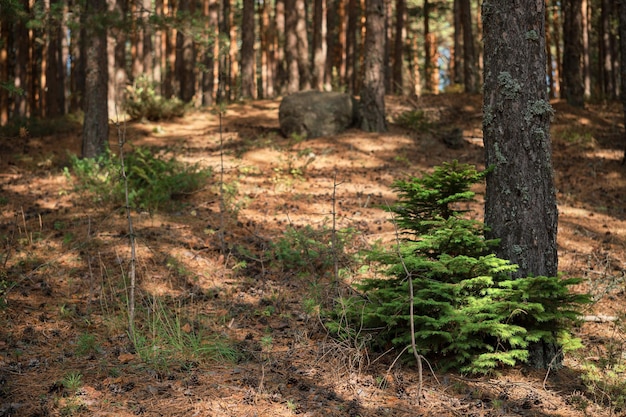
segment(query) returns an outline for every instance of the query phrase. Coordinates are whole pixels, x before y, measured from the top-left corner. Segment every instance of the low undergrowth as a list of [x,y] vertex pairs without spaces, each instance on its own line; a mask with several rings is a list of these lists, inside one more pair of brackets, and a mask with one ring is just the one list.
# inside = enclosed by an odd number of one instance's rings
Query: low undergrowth
[[582,280],[540,276],[514,279],[510,276],[518,267],[492,253],[499,241],[484,238],[485,225],[478,221],[464,218],[458,203],[472,201],[474,194],[469,187],[483,179],[485,172],[477,172],[473,167],[453,162],[436,168],[433,174],[394,182],[394,187],[399,195],[399,202],[391,208],[398,226],[398,245],[391,250],[372,253],[369,257],[385,268],[386,277],[365,279],[354,286],[361,294],[340,300],[329,328],[336,333],[367,334],[376,348],[383,349],[392,346],[403,352],[414,343],[418,352],[436,363],[441,370],[457,369],[464,373],[487,373],[502,366],[511,366],[527,361],[531,344],[538,342],[559,343],[563,349],[573,349],[581,344],[569,334],[569,329],[578,318],[580,306],[588,301],[588,296],[571,293],[568,288]]

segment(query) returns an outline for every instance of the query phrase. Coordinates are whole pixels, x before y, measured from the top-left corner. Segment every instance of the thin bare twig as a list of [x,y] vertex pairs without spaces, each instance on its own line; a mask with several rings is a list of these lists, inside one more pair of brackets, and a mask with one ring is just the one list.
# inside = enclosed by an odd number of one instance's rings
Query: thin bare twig
[[131,213],[130,201],[128,185],[128,179],[125,168],[123,147],[126,140],[126,125],[124,121],[122,128],[118,121],[116,124],[118,135],[119,157],[120,161],[121,173],[124,185],[125,199],[125,206],[129,231],[129,241],[131,254],[129,276],[130,282],[128,306],[129,324],[129,334],[132,340],[134,340],[135,300],[136,280],[136,246],[135,235]]

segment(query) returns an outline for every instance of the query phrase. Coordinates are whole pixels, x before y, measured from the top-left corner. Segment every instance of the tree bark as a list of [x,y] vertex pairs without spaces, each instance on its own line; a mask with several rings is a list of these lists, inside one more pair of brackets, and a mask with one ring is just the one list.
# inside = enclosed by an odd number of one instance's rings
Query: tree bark
[[588,0],[582,0],[582,19],[583,63],[583,73],[584,95],[585,98],[591,98],[591,67],[590,44],[589,40],[590,16],[591,15]]
[[91,158],[101,155],[107,148],[109,131],[107,97],[108,75],[107,36],[106,29],[102,22],[102,17],[106,10],[106,0],[92,0],[86,3],[85,13],[87,17],[86,38],[87,45],[86,50],[85,91],[84,104],[84,118],[82,138],[82,157]]
[[463,73],[461,70],[463,63],[461,49],[462,51],[462,43],[463,27],[461,13],[461,6],[460,4],[461,0],[453,0],[453,18],[454,22],[453,45],[451,53],[452,73],[450,74],[450,78],[453,84],[458,85],[463,84]]
[[395,30],[393,60],[393,68],[392,75],[393,85],[391,91],[400,94],[403,92],[403,69],[406,34],[405,24],[406,4],[406,0],[396,0],[396,13]]
[[[0,39],[4,39],[4,42],[0,42],[0,80],[9,80],[10,75],[9,66],[9,44],[13,45],[13,39],[10,38],[11,30],[13,25],[8,12],[0,5]],[[9,93],[7,89],[0,87],[0,126],[6,125],[9,119]]]
[[478,83],[476,56],[476,50],[474,42],[474,36],[472,28],[472,18],[471,13],[470,0],[460,0],[460,8],[461,20],[463,31],[463,48],[464,88],[466,93],[477,93],[479,88]]
[[241,73],[242,97],[256,99],[257,95],[256,70],[255,37],[255,0],[243,0],[242,35],[241,58]]
[[563,41],[564,45],[563,56],[563,84],[561,90],[563,96],[570,105],[577,107],[584,107],[584,92],[582,68],[582,54],[583,50],[582,35],[582,0],[564,0],[562,4],[563,12]]
[[310,55],[309,49],[306,8],[305,0],[295,0],[296,17],[297,16],[295,31],[297,40],[297,63],[299,74],[299,90],[307,90],[311,88],[311,71],[309,53]]
[[313,46],[312,44],[313,55],[312,88],[321,91],[326,89],[324,84],[326,79],[325,75],[327,54],[327,27],[326,0],[314,0],[313,23]]
[[345,63],[346,69],[344,83],[347,87],[347,90],[350,94],[354,92],[355,85],[356,47],[357,15],[357,0],[349,0],[346,4],[346,12],[347,20],[345,54]]
[[[195,56],[196,50],[192,34],[181,30],[178,30],[176,40],[176,62],[175,64],[176,78],[180,86],[179,97],[183,102],[191,102],[195,93]],[[190,14],[194,13],[194,1],[188,0],[181,0],[178,5],[180,12],[186,12]]]
[[63,64],[63,50],[62,46],[63,34],[62,30],[63,26],[63,12],[62,3],[58,0],[51,0],[48,30],[48,40],[46,78],[46,86],[45,90],[46,98],[46,104],[45,115],[48,117],[53,117],[65,114],[65,68]]
[[[485,0],[483,4],[485,74],[484,91],[484,117],[483,124],[486,164],[495,168],[487,177],[485,212],[485,223],[490,229],[487,237],[501,239],[495,254],[520,266],[514,277],[534,276],[556,276],[558,268],[556,237],[558,216],[553,175],[549,130],[552,111],[546,92],[545,7],[544,1],[528,0]],[[561,365],[554,343],[539,343],[531,348],[530,365],[540,368]]]
[[383,0],[367,0],[366,19],[367,24],[365,46],[365,68],[363,88],[361,90],[361,107],[362,129],[366,131],[377,132],[382,132],[387,130],[384,98],[385,91],[384,86],[384,75],[383,58],[385,46],[385,9]]
[[298,65],[298,36],[297,34],[298,14],[296,10],[296,0],[284,0],[285,10],[285,46],[284,48],[287,77],[286,92],[289,94],[299,91],[300,85],[300,75]]
[[[619,0],[618,6],[619,28],[620,69],[620,77],[622,81],[622,88],[620,98],[622,103],[625,123],[626,123],[626,91],[625,85],[626,83],[626,0]],[[623,133],[624,139],[624,156],[622,160],[622,165],[626,164],[626,132]],[[626,124],[625,125],[626,130]]]

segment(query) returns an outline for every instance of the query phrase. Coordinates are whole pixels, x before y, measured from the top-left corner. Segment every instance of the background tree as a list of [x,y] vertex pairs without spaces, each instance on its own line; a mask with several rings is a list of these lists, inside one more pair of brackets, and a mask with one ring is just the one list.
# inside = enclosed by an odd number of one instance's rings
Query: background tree
[[563,16],[563,83],[561,88],[562,94],[569,104],[578,107],[584,107],[584,95],[582,59],[583,48],[582,35],[582,0],[565,0],[562,2]]
[[[626,0],[620,0],[618,5],[619,13],[618,12],[619,20],[619,38],[620,40],[619,45],[621,61],[620,62],[620,77],[622,81],[622,93],[620,97],[621,99],[624,115],[624,121],[626,122],[626,89],[624,83],[626,80]],[[624,155],[622,161],[623,166],[626,162],[626,139],[625,143]],[[626,133],[623,133],[624,137],[626,138]],[[624,128],[626,129],[626,123]]]
[[256,71],[255,48],[255,4],[254,0],[244,0],[243,4],[242,31],[241,57],[242,79],[242,96],[245,98],[257,98]]
[[106,0],[93,0],[86,3],[84,12],[87,21],[86,32],[85,86],[84,109],[84,119],[82,137],[82,157],[87,158],[93,158],[103,153],[107,149],[109,131],[108,118],[109,120],[108,109],[107,90],[108,76],[107,33],[103,16],[107,8]]
[[365,44],[365,67],[364,82],[361,93],[362,128],[367,131],[383,132],[387,130],[385,115],[384,92],[384,74],[383,59],[385,44],[385,9],[383,0],[367,0],[366,5],[367,26]]
[[477,58],[475,48],[475,39],[473,30],[470,0],[461,0],[459,5],[463,37],[463,70],[464,88],[466,92],[475,93],[479,91],[477,71]]
[[[556,239],[557,229],[557,209],[553,176],[549,130],[552,111],[546,93],[545,3],[529,0],[512,2],[508,0],[485,0],[482,6],[484,38],[484,119],[483,123],[486,164],[495,168],[487,177],[485,223],[490,228],[489,237],[502,239],[496,253],[501,258],[510,260],[520,266],[515,276],[556,276],[558,263]],[[531,351],[531,365],[546,369],[558,355],[555,343],[538,343]]]

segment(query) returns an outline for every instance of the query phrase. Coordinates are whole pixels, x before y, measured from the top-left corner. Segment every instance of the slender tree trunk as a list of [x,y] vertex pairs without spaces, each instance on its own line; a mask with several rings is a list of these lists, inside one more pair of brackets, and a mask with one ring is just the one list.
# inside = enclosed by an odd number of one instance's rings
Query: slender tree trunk
[[[547,11],[545,15],[546,23],[546,67],[548,79],[548,83],[549,95],[550,98],[556,98],[555,91],[555,83],[553,67],[552,44],[552,38],[550,30],[550,21],[551,15]],[[546,0],[546,10],[549,10],[549,0]]]
[[377,132],[382,132],[387,130],[384,98],[385,93],[384,86],[384,77],[383,58],[385,46],[385,9],[383,0],[367,0],[366,19],[367,24],[365,54],[365,75],[364,84],[360,94],[361,98],[362,125],[362,129],[366,131]]
[[289,94],[299,91],[300,85],[300,75],[298,65],[298,41],[297,28],[298,14],[296,10],[296,0],[284,0],[285,8],[285,46],[284,50],[285,54],[285,61],[287,73],[287,77],[286,92]]
[[255,4],[254,0],[243,0],[242,30],[241,63],[241,72],[242,94],[242,98],[257,98],[256,70],[255,31]]
[[143,52],[142,63],[144,70],[148,77],[151,81],[155,80],[154,73],[154,64],[155,60],[153,34],[154,36],[153,26],[149,21],[150,14],[154,13],[153,2],[152,0],[142,0],[141,19],[142,24],[141,28],[143,32],[142,41]]
[[325,76],[327,53],[327,47],[326,38],[327,40],[326,0],[314,0],[313,23],[313,61],[312,84],[312,88],[320,91],[324,90]]
[[[178,96],[180,91],[180,84],[176,79],[175,73],[176,61],[176,48],[177,30],[169,25],[165,32],[165,65],[164,69],[165,73],[165,78],[163,88],[163,93],[167,99],[174,96]],[[175,19],[176,13],[176,5],[175,0],[164,0],[164,7],[163,11],[165,16],[171,20]]]
[[[179,97],[183,102],[192,102],[195,92],[195,62],[196,52],[192,34],[187,31],[178,30],[176,40],[176,60],[175,65],[176,79],[180,86]],[[191,14],[195,13],[193,0],[181,0],[178,5],[180,12],[185,12]]]
[[430,4],[429,0],[424,0],[424,65],[425,83],[424,87],[427,92],[434,93],[438,92],[438,81],[439,75],[437,66],[436,35],[430,32]]
[[274,33],[275,67],[274,66],[275,82],[275,86],[277,94],[281,94],[285,89],[288,83],[287,69],[285,65],[286,61],[285,51],[286,45],[286,27],[285,4],[285,0],[276,0],[275,4],[274,27]]
[[453,0],[453,16],[454,22],[453,45],[451,56],[452,67],[451,80],[453,84],[458,85],[464,84],[463,73],[461,69],[463,66],[463,61],[461,52],[462,46],[463,25],[462,20],[460,0]]
[[339,26],[338,19],[337,5],[339,1],[337,0],[327,0],[327,10],[326,14],[327,30],[326,40],[327,46],[327,53],[325,65],[325,72],[324,85],[326,90],[331,90],[333,86],[333,76],[339,69],[335,55],[337,48],[339,32],[338,31]]
[[555,97],[562,97],[561,89],[562,81],[562,67],[561,38],[561,28],[559,16],[559,0],[553,0],[551,8],[552,12],[553,40],[555,47],[555,54],[554,58],[555,62],[555,67],[554,69],[555,73],[554,77],[555,81]]
[[134,1],[129,1],[128,4],[131,18],[127,21],[130,25],[130,34],[129,39],[130,43],[131,67],[131,76],[134,81],[140,76],[145,74],[143,62],[143,31],[141,27],[141,2],[144,0],[140,0],[140,2]]
[[413,98],[417,98],[421,97],[422,93],[422,83],[420,74],[419,55],[418,50],[419,52],[418,38],[417,34],[413,33],[412,35],[408,36],[407,43],[408,43],[407,48],[410,52],[410,67],[412,87],[411,89]]
[[356,42],[357,20],[357,0],[348,0],[346,14],[348,18],[346,32],[346,38],[345,61],[346,69],[344,82],[347,87],[347,91],[351,93],[355,92],[355,82],[356,52]]
[[[619,28],[620,69],[620,76],[622,84],[620,97],[622,104],[624,116],[625,128],[626,131],[626,88],[624,86],[626,83],[626,0],[619,0],[618,6]],[[624,145],[624,155],[622,161],[623,166],[626,162],[626,132],[622,132]]]
[[201,73],[201,84],[202,96],[201,105],[205,106],[209,106],[213,105],[216,94],[216,89],[219,82],[217,76],[219,70],[218,65],[218,56],[219,52],[218,45],[218,25],[219,3],[214,0],[202,0],[202,11],[205,22],[205,30],[208,38],[205,41],[202,50],[202,57],[203,69]]
[[235,7],[237,2],[232,2],[230,5],[228,19],[229,17],[229,28],[230,32],[229,39],[230,43],[229,50],[229,57],[230,69],[229,80],[230,86],[228,87],[230,92],[230,99],[235,100],[239,97],[240,89],[240,73],[238,57],[238,42],[239,40],[237,31],[238,26],[235,20],[236,14]]
[[63,11],[62,4],[60,0],[51,0],[51,15],[49,16],[48,59],[47,58],[48,65],[46,75],[46,109],[45,114],[49,117],[59,116],[65,113],[65,93],[64,89],[65,83],[65,69],[63,63]]
[[[75,6],[72,25],[82,28],[70,32],[70,49],[72,56],[72,60],[70,66],[70,78],[69,82],[71,91],[69,109],[70,112],[75,112],[82,108],[85,89],[85,51],[86,53],[85,40],[86,35],[85,26],[85,15],[79,7]],[[18,57],[18,69],[20,66]]]
[[272,47],[273,47],[271,31],[269,11],[270,11],[269,2],[265,1],[258,5],[259,27],[260,49],[260,76],[259,97],[262,98],[269,98],[268,91],[270,83],[270,79],[272,73],[269,60],[270,54],[273,53]]
[[390,91],[400,94],[403,92],[403,73],[404,53],[406,37],[405,21],[406,9],[406,4],[405,0],[396,0],[396,15],[393,60],[393,74],[392,78],[393,82],[393,87]]
[[[11,38],[12,22],[11,15],[10,17],[0,4],[0,39],[4,40],[0,44],[0,80],[10,80],[9,61],[9,50],[10,46],[13,47],[13,39]],[[9,93],[7,89],[0,87],[0,126],[5,126],[8,122],[10,113],[9,108],[10,104],[9,99]]]
[[297,63],[299,74],[299,86],[300,90],[309,90],[311,87],[311,67],[309,47],[307,25],[307,17],[305,0],[295,0],[295,5],[297,16],[295,31],[297,40]]
[[[125,89],[128,82],[128,74],[126,68],[126,51],[127,31],[120,25],[109,29],[109,39],[107,49],[109,66],[108,79],[108,102],[109,114],[114,117],[118,115],[120,109],[119,108],[123,102]],[[127,0],[109,0],[109,12],[115,14],[120,22],[127,22],[128,4]]]
[[[165,38],[163,30],[158,26],[154,31],[154,64],[153,75],[157,90],[157,93],[163,94],[162,86],[163,82],[164,54],[164,42]],[[161,18],[163,17],[163,0],[154,0],[154,13],[156,17]]]
[[601,65],[603,99],[613,99],[615,90],[613,70],[613,59],[611,43],[610,22],[611,15],[610,0],[602,0],[601,7],[601,25],[600,38],[601,46],[600,51]]
[[562,4],[563,10],[563,37],[564,41],[563,62],[563,76],[562,95],[571,106],[584,107],[584,90],[582,72],[582,0],[564,0]]
[[[484,21],[485,76],[484,91],[484,115],[483,124],[486,164],[495,168],[487,177],[485,222],[489,229],[488,237],[501,239],[496,255],[520,266],[514,277],[537,276],[556,276],[558,269],[557,246],[556,242],[558,214],[553,176],[550,136],[550,121],[552,114],[546,91],[545,5],[543,1],[527,0],[513,2],[509,0],[485,0],[482,6]],[[556,343],[541,343],[531,346],[529,364],[538,368],[559,367],[562,361]]]
[[109,119],[107,101],[108,71],[107,40],[106,28],[102,25],[100,16],[107,11],[106,0],[92,0],[87,3],[85,11],[87,18],[87,37],[85,82],[84,117],[82,140],[82,156],[86,158],[92,158],[101,154],[107,149],[109,129],[108,121]]
[[591,98],[591,65],[589,33],[590,27],[590,9],[588,0],[582,0],[582,20],[583,62],[583,74],[584,94],[585,98]]
[[476,54],[474,40],[474,36],[472,28],[472,17],[471,13],[470,0],[460,0],[461,18],[463,29],[463,49],[464,71],[464,79],[465,91],[469,93],[474,93],[478,92],[478,84],[476,58]]
[[30,73],[28,77],[29,81],[28,105],[30,117],[41,117],[44,103],[43,95],[42,74],[45,74],[46,62],[46,57],[44,53],[45,44],[39,41],[45,38],[44,33],[42,28],[32,27],[28,30],[29,34],[29,62]]

